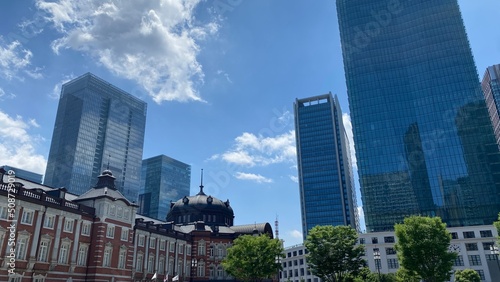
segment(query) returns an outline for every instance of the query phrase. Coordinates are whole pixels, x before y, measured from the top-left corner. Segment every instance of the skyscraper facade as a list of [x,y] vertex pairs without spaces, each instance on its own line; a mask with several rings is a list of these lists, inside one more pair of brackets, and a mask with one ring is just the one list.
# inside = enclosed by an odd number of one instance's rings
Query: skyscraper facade
[[480,86],[477,72],[457,2],[453,0],[432,1],[364,0],[336,0],[343,57],[366,226],[368,231],[393,230],[394,223],[401,222],[405,216],[415,214],[439,216],[450,226],[490,224],[496,219],[500,208],[499,152]]
[[296,99],[294,104],[295,126],[301,206],[303,236],[306,237],[309,230],[317,225],[348,225],[360,231],[357,212],[356,198],[353,178],[349,144],[342,120],[342,112],[337,97],[330,94],[316,96],[303,99]]
[[54,187],[66,187],[68,191],[79,195],[95,185],[95,180],[102,170],[110,169],[116,178],[116,188],[131,201],[137,201],[140,184],[142,158],[147,107],[146,103],[90,73],[87,73],[63,85],[61,92],[55,124],[49,156],[44,180],[44,184]]
[[490,117],[493,127],[495,136],[497,143],[500,148],[500,64],[499,64],[488,67],[486,70],[481,84],[482,86],[483,92]]
[[141,193],[139,196],[139,209],[138,213],[143,215],[161,220],[165,220],[166,216],[170,209],[170,203],[176,201],[185,196],[190,196],[191,166],[182,162],[164,155],[159,155],[142,161]]

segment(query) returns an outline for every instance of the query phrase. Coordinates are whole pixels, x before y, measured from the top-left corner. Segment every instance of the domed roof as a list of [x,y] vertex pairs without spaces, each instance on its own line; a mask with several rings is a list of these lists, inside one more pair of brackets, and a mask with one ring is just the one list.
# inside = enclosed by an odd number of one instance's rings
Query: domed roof
[[200,187],[200,192],[194,196],[186,196],[173,203],[172,201],[170,209],[167,215],[167,221],[174,222],[174,224],[186,224],[198,221],[203,221],[207,224],[214,225],[223,225],[232,226],[234,217],[234,213],[228,199],[226,202],[211,196],[207,196],[203,191],[203,184]]

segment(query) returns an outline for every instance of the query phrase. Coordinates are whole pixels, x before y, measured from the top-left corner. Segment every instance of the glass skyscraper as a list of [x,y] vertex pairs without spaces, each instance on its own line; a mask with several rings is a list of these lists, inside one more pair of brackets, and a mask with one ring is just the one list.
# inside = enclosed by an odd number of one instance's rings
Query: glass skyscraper
[[90,73],[87,73],[63,85],[61,92],[55,124],[49,156],[44,180],[44,184],[54,187],[65,187],[70,192],[80,195],[95,185],[96,179],[105,168],[111,170],[116,179],[116,187],[129,201],[137,201],[140,184],[142,158],[147,107],[146,103]]
[[497,217],[500,207],[500,168],[499,153],[480,86],[477,72],[457,2],[453,0],[400,1],[396,0],[336,0],[344,64],[365,219],[368,231],[390,230],[406,216],[416,214],[441,217],[449,226],[491,224]]
[[353,178],[349,144],[342,120],[342,112],[337,97],[330,94],[295,100],[294,107],[296,141],[301,208],[303,236],[306,238],[308,231],[317,225],[348,225],[360,231],[357,210],[356,198]]
[[170,209],[170,203],[175,202],[185,196],[190,196],[191,166],[179,161],[164,155],[154,157],[143,160],[142,164],[141,193],[139,196],[139,209],[138,213],[150,217],[160,220],[165,220],[166,216]]
[[497,142],[500,148],[500,64],[496,64],[498,65],[491,66],[487,68],[483,77],[482,83],[481,83],[487,106],[491,121],[493,126],[494,132]]

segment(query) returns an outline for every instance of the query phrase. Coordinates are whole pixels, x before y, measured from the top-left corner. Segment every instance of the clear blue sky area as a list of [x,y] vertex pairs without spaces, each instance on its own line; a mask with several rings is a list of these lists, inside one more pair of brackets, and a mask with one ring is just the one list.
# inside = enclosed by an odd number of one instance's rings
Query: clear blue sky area
[[[0,163],[44,173],[52,135],[61,84],[86,72],[91,72],[142,99],[148,103],[144,158],[164,154],[192,165],[192,193],[196,192],[200,183],[200,169],[205,169],[204,183],[206,192],[223,200],[229,199],[235,211],[235,224],[279,221],[279,235],[288,247],[302,242],[299,194],[298,190],[292,105],[295,99],[331,92],[338,95],[345,116],[344,123],[349,127],[348,105],[335,6],[335,1],[243,0],[185,1],[115,1],[24,0],[0,2]],[[499,0],[459,0],[480,77],[488,66],[500,63],[500,32],[498,28]],[[362,200],[358,191],[358,204]]]

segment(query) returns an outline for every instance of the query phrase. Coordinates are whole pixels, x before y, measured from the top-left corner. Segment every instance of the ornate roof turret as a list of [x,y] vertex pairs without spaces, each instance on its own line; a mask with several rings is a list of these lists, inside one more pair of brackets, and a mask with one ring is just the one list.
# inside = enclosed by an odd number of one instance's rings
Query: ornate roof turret
[[205,222],[205,224],[215,226],[233,226],[234,214],[231,206],[229,204],[229,199],[225,202],[210,195],[206,195],[203,190],[203,169],[202,171],[200,190],[195,196],[185,196],[174,203],[171,203],[170,209],[167,215],[167,221],[172,222],[175,224],[187,224],[199,221]]
[[112,173],[109,169],[107,169],[103,171],[99,177],[98,175],[98,181],[94,188],[102,188],[106,187],[110,189],[116,190],[115,183],[115,178]]

